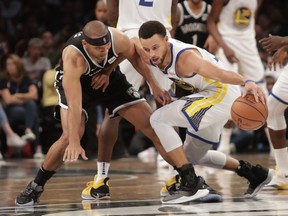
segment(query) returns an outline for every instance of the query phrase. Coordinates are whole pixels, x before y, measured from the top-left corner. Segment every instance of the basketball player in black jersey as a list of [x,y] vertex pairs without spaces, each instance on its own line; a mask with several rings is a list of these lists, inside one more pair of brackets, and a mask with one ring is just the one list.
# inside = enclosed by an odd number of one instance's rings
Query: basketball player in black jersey
[[176,20],[177,25],[178,25],[175,31],[175,39],[179,40],[183,42],[195,45],[199,47],[207,49],[210,53],[215,53],[217,49],[217,45],[212,36],[209,36],[207,25],[207,18],[209,14],[211,9],[211,5],[206,2],[202,0],[186,0],[178,4]]
[[[118,65],[123,59],[127,58],[133,65],[145,78],[150,84],[154,85],[152,76],[149,77],[149,71],[136,52],[134,45],[128,37],[115,28],[108,28],[102,22],[96,21],[91,21],[86,24],[82,31],[74,35],[68,40],[67,44],[62,53],[62,60],[56,76],[56,88],[59,95],[59,105],[55,113],[55,117],[60,118],[62,126],[63,132],[60,138],[53,144],[49,150],[42,166],[39,170],[35,179],[29,183],[25,190],[19,194],[16,200],[16,205],[34,205],[38,200],[41,194],[44,190],[44,185],[55,173],[62,165],[64,161],[71,162],[76,161],[80,155],[85,160],[87,160],[84,149],[80,146],[80,140],[84,131],[84,124],[88,117],[85,107],[91,100],[95,100],[108,108],[111,117],[119,115],[126,119],[139,129],[152,140],[158,150],[166,161],[173,165],[179,165],[187,160],[184,150],[180,148],[169,153],[169,158],[151,126],[149,121],[152,111],[147,102],[141,98],[138,92],[134,90],[130,83],[127,82],[125,77],[121,72]],[[92,75],[98,75],[99,86],[96,90],[91,87]],[[205,192],[203,196],[209,192],[201,182],[196,188],[198,188]],[[165,91],[162,93],[163,98],[167,96]],[[158,87],[153,87],[156,92]]]

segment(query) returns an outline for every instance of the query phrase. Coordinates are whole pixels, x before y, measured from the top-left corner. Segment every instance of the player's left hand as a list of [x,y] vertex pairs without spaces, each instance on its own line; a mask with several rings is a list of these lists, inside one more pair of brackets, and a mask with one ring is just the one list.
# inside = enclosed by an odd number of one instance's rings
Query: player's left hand
[[244,91],[242,97],[245,97],[248,93],[252,93],[254,96],[256,102],[262,101],[261,102],[264,104],[266,104],[266,99],[265,95],[262,90],[255,82],[251,81],[246,81]]
[[104,73],[99,73],[97,74],[92,77],[91,84],[92,88],[98,90],[96,89],[100,89],[102,86],[102,92],[104,92],[108,86],[109,84],[109,75],[108,75]]
[[81,156],[84,160],[88,160],[88,158],[87,158],[84,150],[79,143],[79,145],[77,145],[69,144],[66,149],[63,157],[63,161],[69,162],[73,162],[77,161],[79,156]]
[[171,97],[169,93],[167,93],[169,92],[163,89],[158,86],[154,86],[153,88],[152,86],[153,95],[156,101],[159,103],[163,106],[171,102]]
[[287,49],[288,45],[287,47],[283,47],[279,49],[276,51],[271,59],[271,60],[268,61],[268,66],[271,71],[273,67],[274,72],[275,71],[278,63],[281,69],[286,62],[288,57],[288,54]]

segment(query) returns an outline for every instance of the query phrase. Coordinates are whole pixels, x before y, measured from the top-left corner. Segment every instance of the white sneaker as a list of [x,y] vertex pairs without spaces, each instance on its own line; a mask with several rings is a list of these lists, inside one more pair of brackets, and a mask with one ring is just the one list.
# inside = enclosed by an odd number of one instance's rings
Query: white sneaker
[[275,175],[273,176],[271,181],[265,186],[267,187],[271,187],[275,188],[279,190],[288,190],[288,175],[286,174],[279,174],[278,172],[278,175]]
[[9,136],[7,136],[7,145],[11,147],[22,147],[26,144],[25,140],[21,139],[15,132],[13,135]]
[[157,159],[157,167],[160,168],[168,168],[169,166],[169,164],[164,160],[160,154],[158,154]]
[[33,156],[34,159],[44,159],[44,155],[40,152],[41,153],[37,152],[39,153],[35,153]]
[[21,138],[24,140],[29,141],[34,141],[36,139],[36,135],[32,132],[28,132],[24,134],[24,136],[23,134]]
[[6,161],[4,161],[2,153],[0,151],[0,166],[2,166],[6,165]]
[[137,156],[142,162],[147,163],[155,162],[156,161],[156,157],[157,153],[154,147],[151,147],[143,151],[138,153]]

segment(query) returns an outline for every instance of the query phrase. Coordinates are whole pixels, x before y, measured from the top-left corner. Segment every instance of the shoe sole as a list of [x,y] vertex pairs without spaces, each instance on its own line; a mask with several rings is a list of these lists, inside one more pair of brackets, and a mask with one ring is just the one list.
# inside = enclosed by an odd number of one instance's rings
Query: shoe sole
[[245,194],[244,197],[247,198],[254,198],[263,187],[271,181],[275,171],[273,169],[269,169],[269,171],[267,177],[262,183],[257,186],[252,194]]
[[18,203],[16,199],[15,201],[15,204],[18,206],[34,206],[34,201],[32,200],[31,202],[23,204]]
[[209,194],[209,190],[207,189],[200,189],[202,190],[198,190],[194,195],[190,196],[183,196],[176,199],[165,201],[164,199],[160,200],[162,201],[162,204],[180,204],[195,200],[205,196]]
[[109,199],[112,197],[109,195],[102,195],[104,196],[98,197],[97,198],[90,196],[92,195],[87,195],[81,194],[81,198],[84,200],[100,200]]
[[209,203],[220,202],[224,201],[223,200],[222,196],[219,194],[210,194],[209,192],[209,194],[201,198],[194,200],[193,202]]

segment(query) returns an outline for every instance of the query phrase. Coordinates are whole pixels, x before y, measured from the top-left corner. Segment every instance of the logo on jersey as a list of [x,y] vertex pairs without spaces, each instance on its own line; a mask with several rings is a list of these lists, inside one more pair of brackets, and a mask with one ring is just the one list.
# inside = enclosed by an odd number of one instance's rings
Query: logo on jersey
[[196,88],[190,84],[185,82],[185,81],[172,78],[169,79],[171,80],[175,83],[174,88],[173,90],[176,95],[181,96],[186,96],[191,94],[198,93],[200,89]]
[[108,58],[108,63],[111,64],[118,58],[114,56],[112,57],[109,59]]
[[136,89],[133,88],[135,87],[129,87],[131,88],[127,89],[127,91],[126,91],[128,95],[129,95],[135,98],[140,98],[141,97],[139,93]]
[[239,28],[245,28],[249,26],[251,20],[252,12],[249,8],[243,7],[239,8],[234,12],[234,26],[238,27]]
[[92,68],[89,73],[89,74],[87,75],[92,76],[100,72],[101,72],[102,69],[97,67],[93,68]]

